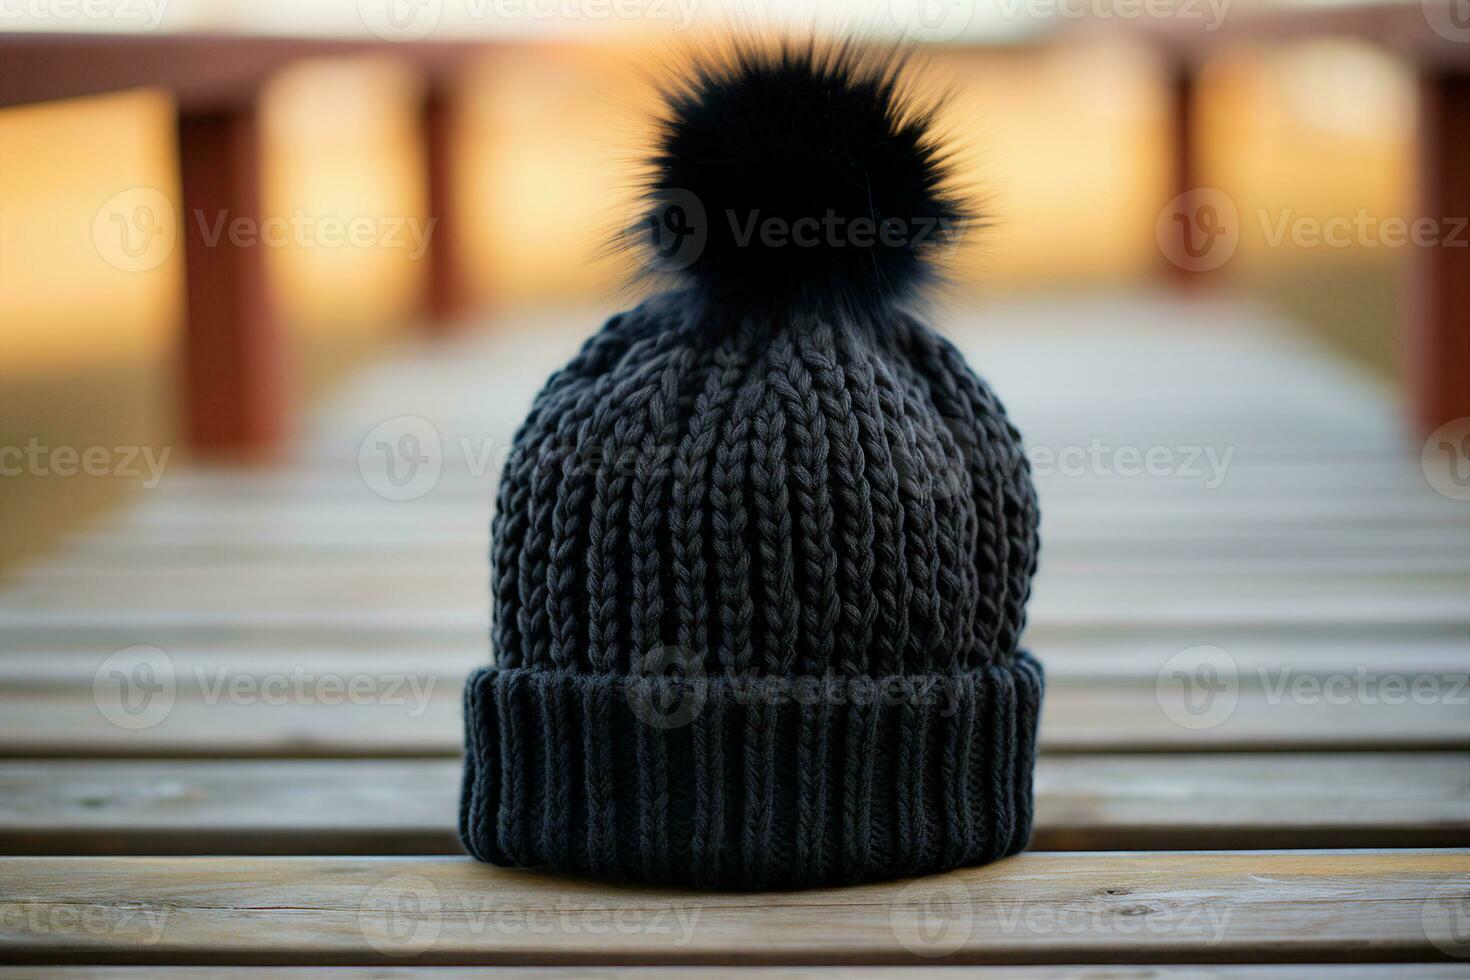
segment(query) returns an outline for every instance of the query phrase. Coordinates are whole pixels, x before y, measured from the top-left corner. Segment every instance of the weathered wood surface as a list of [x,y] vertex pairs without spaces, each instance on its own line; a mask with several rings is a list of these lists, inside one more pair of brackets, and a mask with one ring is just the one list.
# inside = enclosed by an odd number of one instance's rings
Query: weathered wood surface
[[[461,772],[457,760],[371,760],[259,761],[0,761],[0,854],[459,854],[455,824]],[[1470,840],[1470,762],[1463,753],[1043,756],[1036,777],[1037,811],[1032,850],[1221,849],[1240,847],[1445,847]]]
[[[1470,511],[1432,491],[1387,404],[1370,384],[1278,334],[1260,312],[1150,303],[1047,305],[1003,314],[997,336],[965,335],[972,359],[1010,405],[1034,450],[1076,451],[1092,445],[1233,453],[1217,487],[1195,474],[1040,473],[1045,545],[1027,642],[1048,668],[1033,852],[993,866],[915,882],[775,895],[719,895],[625,888],[490,869],[456,856],[460,690],[466,672],[487,661],[488,523],[495,472],[480,453],[504,448],[539,382],[592,324],[523,323],[437,347],[414,344],[348,383],[308,424],[296,457],[279,470],[173,466],[136,504],[0,586],[0,850],[0,930],[0,960],[70,965],[54,976],[164,976],[162,964],[218,964],[217,976],[333,976],[313,970],[243,973],[243,964],[442,963],[823,963],[837,972],[784,969],[757,977],[867,976],[840,963],[1056,963],[983,974],[1044,980],[1199,980],[1246,975],[1221,963],[1265,963],[1276,980],[1464,976],[1464,964],[1425,965],[1460,952],[1470,858],[1464,850],[1364,850],[1464,846],[1470,824]],[[393,502],[374,495],[358,450],[378,424],[404,414],[430,421],[444,442],[444,473],[420,500]],[[1189,702],[1174,656],[1201,645],[1225,653],[1210,698]],[[145,721],[111,710],[129,676],[144,694],[167,675],[166,710]],[[158,647],[162,674],[116,676],[109,657],[136,644]],[[144,963],[134,975],[96,965]],[[572,976],[623,976],[609,966]]]
[[1440,931],[1470,872],[1470,850],[1369,851],[1027,853],[992,865],[904,882],[782,893],[710,893],[628,887],[491,868],[465,858],[45,858],[0,858],[0,879],[9,883],[0,910],[16,927],[0,932],[0,956],[19,962],[360,964],[413,958],[424,963],[652,964],[915,963],[942,957],[954,963],[1431,961],[1446,958]]
[[[0,693],[0,757],[188,757],[192,756],[289,757],[356,756],[417,757],[456,755],[463,741],[458,687],[454,682],[392,670],[330,675],[286,671],[265,675],[269,684],[248,673],[211,674],[200,683],[185,675],[156,721],[119,723],[98,707],[120,696],[116,693],[95,694],[94,688]],[[1341,702],[1319,691],[1306,700],[1240,685],[1233,700],[1189,714],[1180,687],[1160,697],[1158,682],[1152,678],[1127,684],[1051,683],[1043,704],[1040,741],[1042,752],[1331,750],[1454,750],[1470,743],[1470,700],[1417,700],[1405,693],[1395,702],[1359,700],[1349,692]],[[1352,675],[1344,675],[1344,692],[1352,690]],[[307,694],[293,694],[299,679]]]

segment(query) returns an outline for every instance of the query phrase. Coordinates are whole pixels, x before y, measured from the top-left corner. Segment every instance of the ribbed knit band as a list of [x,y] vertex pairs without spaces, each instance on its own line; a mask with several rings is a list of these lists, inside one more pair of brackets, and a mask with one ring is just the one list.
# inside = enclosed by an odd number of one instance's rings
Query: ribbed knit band
[[472,675],[466,687],[467,761],[461,808],[461,839],[473,856],[502,866],[533,867],[598,877],[728,888],[802,887],[924,874],[986,862],[1021,850],[1029,837],[1032,815],[1032,778],[1043,677],[1038,663],[1023,651],[1012,667],[989,666],[953,675],[900,675],[883,678],[697,678],[596,675],[561,670],[484,668]]

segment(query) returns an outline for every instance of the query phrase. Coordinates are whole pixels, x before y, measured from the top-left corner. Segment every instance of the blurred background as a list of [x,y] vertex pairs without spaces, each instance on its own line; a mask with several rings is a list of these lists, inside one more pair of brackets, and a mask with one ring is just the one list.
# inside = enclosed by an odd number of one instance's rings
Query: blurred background
[[[658,68],[736,21],[790,31],[855,29],[878,40],[910,42],[953,91],[945,116],[992,223],[958,257],[956,300],[980,310],[998,298],[1140,292],[1170,286],[1157,232],[1162,208],[1176,190],[1174,70],[1140,19],[1111,14],[1109,5],[1015,0],[909,10],[900,0],[850,3],[572,2],[261,2],[242,0],[99,0],[95,6],[31,0],[5,5],[0,32],[161,37],[192,35],[354,42],[342,52],[310,50],[263,74],[252,101],[258,139],[260,216],[393,216],[404,234],[330,244],[291,236],[263,253],[293,415],[307,409],[388,345],[433,331],[493,329],[527,311],[579,309],[587,329],[629,297],[620,291],[625,270],[598,255],[607,234],[627,216]],[[166,86],[123,90],[0,108],[0,445],[151,447],[175,464],[189,454],[180,366],[187,313],[185,248],[131,262],[100,246],[107,202],[142,188],[161,192],[183,234],[178,101]],[[1223,189],[1241,211],[1238,247],[1201,288],[1275,305],[1395,392],[1399,383],[1399,280],[1410,251],[1357,240],[1335,248],[1274,242],[1257,209],[1309,219],[1413,214],[1415,66],[1362,38],[1315,37],[1223,44],[1198,63],[1193,94],[1192,184]],[[0,481],[0,573],[136,492],[149,473],[56,479],[17,466]],[[433,209],[433,166],[449,166],[455,190],[435,231],[456,260],[453,309],[436,308],[429,250],[414,239]],[[425,130],[429,82],[410,49],[475,44],[453,63],[450,120],[433,144]],[[1192,31],[1251,18],[1279,4],[1200,0]],[[20,82],[21,64],[6,54],[0,64],[7,87]]]

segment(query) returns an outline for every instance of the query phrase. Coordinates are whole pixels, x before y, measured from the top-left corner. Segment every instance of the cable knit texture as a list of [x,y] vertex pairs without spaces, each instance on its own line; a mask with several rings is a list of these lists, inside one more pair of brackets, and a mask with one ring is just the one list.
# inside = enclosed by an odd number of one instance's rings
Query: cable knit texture
[[607,878],[730,888],[788,888],[915,875],[993,860],[1021,849],[1029,836],[1041,669],[1018,645],[1038,549],[1036,500],[1020,439],[997,400],[948,341],[901,311],[877,328],[833,324],[815,315],[775,324],[749,320],[713,332],[692,296],[664,294],[608,322],[538,395],[503,472],[492,533],[495,664],[473,674],[466,689],[467,757],[461,817],[463,844],[482,861]]

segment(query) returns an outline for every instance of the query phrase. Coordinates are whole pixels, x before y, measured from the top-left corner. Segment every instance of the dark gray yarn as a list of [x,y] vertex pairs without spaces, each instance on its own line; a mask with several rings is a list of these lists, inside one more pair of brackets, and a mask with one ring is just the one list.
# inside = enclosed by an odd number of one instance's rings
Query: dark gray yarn
[[987,861],[1020,850],[1028,840],[1041,670],[1018,645],[1038,549],[1036,500],[1019,436],[993,395],[946,340],[906,314],[876,328],[809,320],[711,329],[687,294],[668,294],[612,319],[542,391],[518,434],[499,487],[492,545],[495,664],[472,675],[466,691],[467,759],[461,817],[464,846],[483,861],[603,877],[739,888],[798,887],[918,874]]

